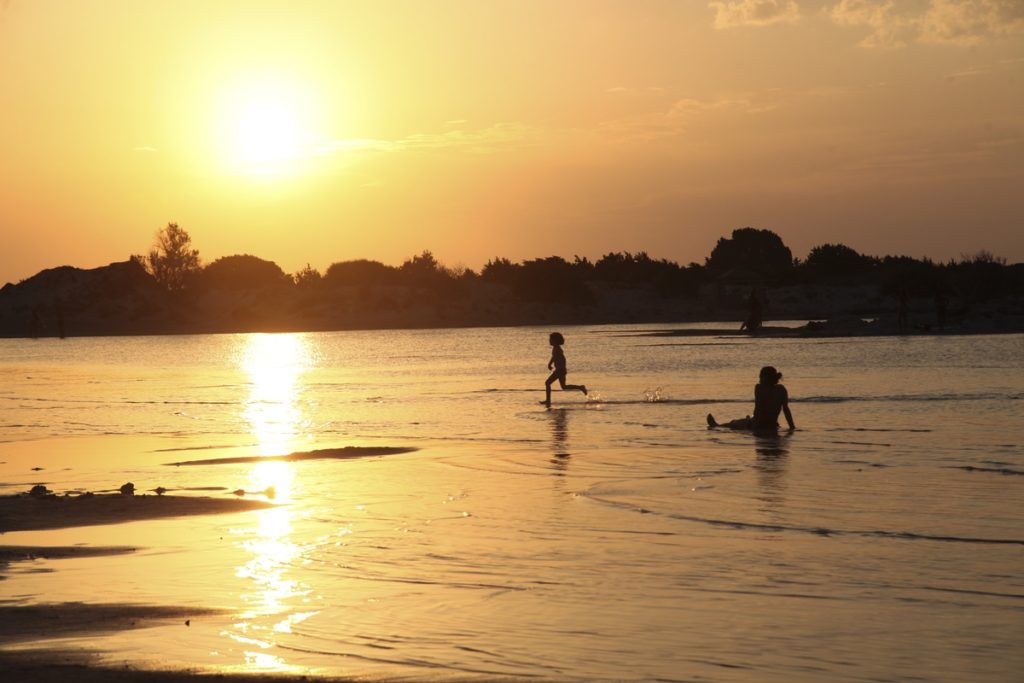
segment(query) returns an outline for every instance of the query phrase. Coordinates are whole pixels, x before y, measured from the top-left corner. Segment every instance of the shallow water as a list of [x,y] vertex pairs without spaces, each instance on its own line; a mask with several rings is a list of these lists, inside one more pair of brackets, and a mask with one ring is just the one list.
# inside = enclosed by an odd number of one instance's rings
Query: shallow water
[[[531,328],[0,341],[0,492],[22,491],[40,481],[55,489],[113,489],[131,479],[141,491],[160,485],[179,493],[218,495],[274,488],[280,507],[265,512],[4,535],[6,544],[114,544],[140,547],[133,555],[16,564],[0,588],[4,602],[113,601],[222,607],[230,614],[114,635],[61,641],[101,649],[115,661],[273,671],[294,670],[384,678],[516,677],[724,681],[1019,680],[1024,661],[1024,335],[803,340],[638,336],[651,326],[563,327],[571,381],[588,384],[592,396],[556,392],[551,410],[539,405],[548,357],[547,329]],[[758,367],[772,363],[783,371],[799,431],[773,439],[705,428],[708,411],[723,420],[748,414]],[[418,451],[377,457],[168,467],[165,462],[313,450],[343,446],[405,446]]]

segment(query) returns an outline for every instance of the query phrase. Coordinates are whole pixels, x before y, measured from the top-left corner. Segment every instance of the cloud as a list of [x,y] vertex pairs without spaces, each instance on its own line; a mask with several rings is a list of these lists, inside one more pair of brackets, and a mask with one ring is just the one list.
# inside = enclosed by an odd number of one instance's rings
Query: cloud
[[[534,144],[538,137],[538,131],[526,125],[517,123],[498,123],[486,128],[478,129],[461,129],[451,130],[441,133],[418,133],[392,140],[365,138],[329,141],[321,145],[316,152],[323,154],[329,154],[339,152],[365,151],[388,152],[446,150],[458,149],[475,153],[486,153],[528,146]],[[446,122],[450,124],[458,124],[460,120]]]
[[717,29],[725,29],[743,26],[764,26],[779,23],[794,23],[800,20],[800,10],[795,0],[722,0],[709,2],[709,7],[715,9],[716,13],[714,24]]
[[665,93],[667,89],[665,87],[657,86],[635,87],[615,86],[606,89],[607,93],[618,95],[638,96],[643,95],[653,95]]
[[829,15],[835,23],[843,26],[868,28],[870,32],[861,42],[861,46],[871,48],[883,47],[894,48],[913,42],[967,46],[977,44],[992,37],[1024,32],[1024,3],[1019,0],[905,0],[898,2],[892,0],[841,0],[829,10]]
[[920,38],[921,42],[932,43],[944,43],[958,45],[974,45],[992,36],[1024,32],[1024,2],[1018,0],[932,0],[929,10],[922,20]]
[[856,27],[866,27],[870,29],[869,35],[861,41],[860,46],[869,48],[882,47],[901,47],[905,45],[913,28],[914,21],[904,13],[899,12],[891,0],[842,0],[829,11],[833,21],[841,26]]
[[1004,60],[994,63],[977,65],[961,69],[949,73],[945,76],[949,80],[963,79],[1002,73],[1018,67],[1024,63],[1024,58],[1018,58]]
[[773,109],[774,104],[760,104],[753,101],[749,96],[741,95],[708,100],[689,98],[678,99],[665,109],[604,122],[598,126],[598,133],[604,137],[621,142],[648,142],[682,135],[695,123],[708,119],[708,114],[713,114],[714,120],[719,121],[724,117],[761,113]]

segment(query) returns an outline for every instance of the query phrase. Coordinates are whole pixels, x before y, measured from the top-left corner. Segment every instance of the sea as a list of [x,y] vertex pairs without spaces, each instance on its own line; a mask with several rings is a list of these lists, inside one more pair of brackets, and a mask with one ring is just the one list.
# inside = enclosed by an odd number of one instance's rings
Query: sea
[[[33,641],[24,648],[85,648],[117,666],[345,676],[361,680],[744,681],[1021,681],[1024,671],[1024,335],[826,338],[752,338],[720,332],[722,324],[563,326],[570,383],[587,385],[589,393],[555,390],[550,408],[543,405],[551,327],[0,340],[0,493],[13,495],[41,483],[59,494],[112,491],[131,481],[139,495],[243,496],[275,503],[267,510],[2,535],[0,545],[131,546],[130,554],[13,563],[0,583],[0,604],[117,603],[195,607],[197,617],[130,630]],[[749,415],[759,369],[768,364],[782,372],[797,430],[768,436],[706,427],[709,412],[721,421]],[[263,460],[288,453],[314,453],[308,460]]]

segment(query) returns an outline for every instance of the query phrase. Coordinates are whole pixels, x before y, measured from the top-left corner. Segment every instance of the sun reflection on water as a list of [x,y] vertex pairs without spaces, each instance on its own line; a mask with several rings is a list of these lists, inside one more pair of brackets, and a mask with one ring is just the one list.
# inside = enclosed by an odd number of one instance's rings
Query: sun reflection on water
[[241,367],[248,376],[251,390],[242,415],[250,424],[262,455],[276,455],[290,452],[299,438],[306,423],[300,404],[301,376],[311,368],[312,357],[307,336],[299,334],[255,334],[249,336],[241,361]]
[[[272,653],[277,636],[291,633],[292,626],[318,613],[309,609],[310,586],[294,578],[295,565],[302,560],[303,548],[292,540],[294,509],[289,505],[295,492],[295,474],[292,463],[284,461],[256,462],[249,471],[247,491],[262,492],[281,505],[254,513],[258,521],[241,545],[252,557],[236,569],[237,576],[250,582],[252,590],[242,594],[243,609],[229,636],[242,647],[247,669],[266,671],[288,669],[288,664],[281,656]],[[297,334],[256,334],[249,336],[240,363],[250,382],[250,393],[242,414],[249,423],[261,456],[282,455],[295,451],[307,423],[301,406],[302,376],[313,365],[307,337]]]
[[242,596],[251,608],[242,616],[251,618],[261,615],[278,614],[288,609],[291,604],[309,594],[309,589],[296,580],[287,577],[294,563],[300,556],[303,549],[288,538],[292,531],[289,507],[283,506],[259,512],[260,520],[253,537],[243,543],[243,547],[252,553],[253,557],[235,571],[238,576],[251,580],[256,591]]

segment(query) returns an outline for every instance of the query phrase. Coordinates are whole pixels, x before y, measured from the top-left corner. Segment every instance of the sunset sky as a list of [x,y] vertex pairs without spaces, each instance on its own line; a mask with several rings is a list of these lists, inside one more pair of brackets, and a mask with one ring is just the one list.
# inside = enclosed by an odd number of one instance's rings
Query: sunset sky
[[704,260],[718,238],[744,226],[773,229],[800,258],[814,245],[839,241],[861,252],[951,258],[983,249],[1024,262],[1024,3],[1019,0],[468,0],[287,2],[0,0],[0,285],[61,264],[92,268],[148,251],[156,231],[173,220],[189,231],[204,261],[244,252],[275,261],[288,272],[362,257],[395,264],[428,248],[444,263],[478,268],[494,255],[519,260],[552,255],[598,257],[610,251],[641,251],[685,263]]

